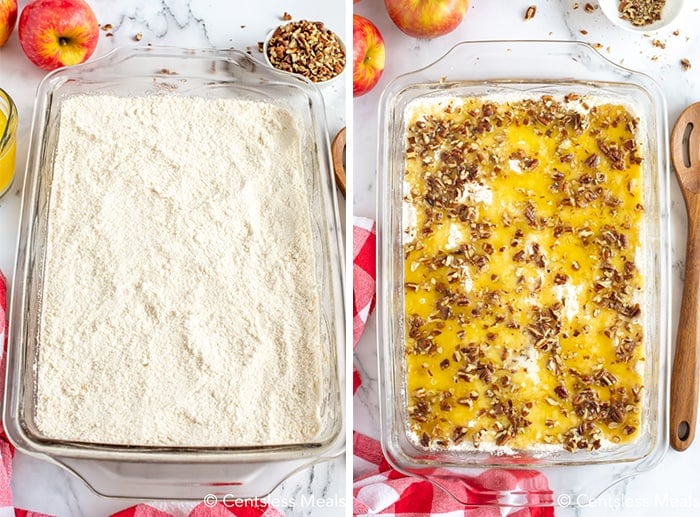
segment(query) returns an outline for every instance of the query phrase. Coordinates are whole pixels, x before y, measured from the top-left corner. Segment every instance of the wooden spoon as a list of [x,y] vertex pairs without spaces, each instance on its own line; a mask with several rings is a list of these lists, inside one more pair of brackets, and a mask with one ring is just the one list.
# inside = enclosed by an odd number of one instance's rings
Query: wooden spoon
[[699,303],[700,299],[700,240],[696,229],[700,224],[700,101],[686,108],[677,121],[673,129],[671,139],[671,158],[686,205],[688,224],[685,276],[675,353],[671,381],[670,420],[670,444],[675,450],[682,451],[687,449],[694,440],[698,405],[698,388],[700,357]]
[[336,135],[332,143],[331,147],[332,163],[337,184],[344,198],[345,197],[346,191],[345,153],[346,145],[346,129],[344,126]]

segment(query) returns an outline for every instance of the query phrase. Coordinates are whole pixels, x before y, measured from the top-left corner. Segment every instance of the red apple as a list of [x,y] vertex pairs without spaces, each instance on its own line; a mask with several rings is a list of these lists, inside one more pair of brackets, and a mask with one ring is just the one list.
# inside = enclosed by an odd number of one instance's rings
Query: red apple
[[8,40],[14,28],[17,17],[17,0],[0,0],[0,47],[2,47]]
[[404,33],[417,38],[432,38],[446,34],[454,30],[462,21],[468,7],[469,0],[384,0],[389,15],[392,20]]
[[384,42],[381,34],[376,26],[368,19],[358,15],[353,15],[353,96],[361,96],[368,92],[377,84],[384,70],[385,58]]
[[37,66],[45,70],[52,70],[62,66],[74,65],[86,61],[93,53],[97,45],[99,34],[99,25],[94,13],[88,4],[82,0],[34,0],[22,10],[19,22],[19,37],[22,48],[29,59]]

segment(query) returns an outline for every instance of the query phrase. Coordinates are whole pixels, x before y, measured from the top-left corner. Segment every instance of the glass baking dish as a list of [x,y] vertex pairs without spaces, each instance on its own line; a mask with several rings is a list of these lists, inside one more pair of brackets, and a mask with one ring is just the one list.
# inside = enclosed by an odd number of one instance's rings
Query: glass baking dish
[[[95,491],[106,496],[165,499],[199,499],[209,493],[246,497],[263,497],[293,472],[344,453],[344,371],[343,252],[334,181],[330,166],[330,154],[323,99],[318,89],[306,80],[270,69],[238,50],[203,50],[149,47],[115,50],[99,60],[49,73],[38,87],[23,198],[17,256],[11,299],[8,362],[3,420],[8,437],[19,450],[57,463],[78,475]],[[302,138],[303,162],[311,218],[312,243],[320,308],[319,329],[326,362],[322,376],[321,429],[308,443],[262,446],[189,448],[175,447],[122,446],[51,440],[41,434],[34,422],[36,368],[39,316],[41,309],[49,201],[61,103],[75,94],[108,94],[123,96],[172,95],[257,100],[275,104],[293,113]]]
[[[382,443],[387,458],[398,470],[428,479],[466,503],[468,493],[479,492],[492,498],[495,503],[510,505],[552,504],[554,494],[563,505],[588,503],[613,483],[654,466],[661,460],[667,447],[667,415],[670,320],[670,251],[666,104],[660,89],[652,79],[609,62],[587,44],[576,42],[538,41],[486,41],[460,43],[432,65],[397,78],[384,90],[380,104],[378,167],[380,175],[378,201],[378,266],[380,273],[378,288],[378,352],[380,368]],[[520,451],[510,455],[500,455],[478,450],[438,450],[422,447],[409,438],[404,352],[405,342],[404,299],[403,204],[404,144],[407,105],[416,100],[493,95],[563,96],[571,92],[613,99],[634,107],[641,120],[640,137],[646,153],[643,175],[645,212],[641,230],[641,255],[645,255],[643,299],[646,367],[644,377],[643,422],[639,437],[628,445],[598,451],[552,452],[545,455]],[[490,488],[473,481],[474,477],[492,468],[541,470],[549,477],[550,486],[520,484],[517,491]]]

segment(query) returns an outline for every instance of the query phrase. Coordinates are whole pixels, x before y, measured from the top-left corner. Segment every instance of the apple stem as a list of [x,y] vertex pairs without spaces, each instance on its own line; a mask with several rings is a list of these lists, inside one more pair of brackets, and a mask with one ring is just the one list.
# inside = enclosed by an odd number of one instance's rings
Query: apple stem
[[69,43],[69,39],[65,37],[59,37],[58,42],[60,46],[64,46],[68,44]]

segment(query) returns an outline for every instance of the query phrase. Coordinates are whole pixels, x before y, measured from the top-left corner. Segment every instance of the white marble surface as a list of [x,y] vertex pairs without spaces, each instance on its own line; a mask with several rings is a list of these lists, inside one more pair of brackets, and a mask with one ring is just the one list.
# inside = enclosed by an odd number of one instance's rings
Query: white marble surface
[[[386,68],[379,85],[367,95],[355,99],[353,103],[354,135],[354,185],[353,212],[358,215],[375,217],[376,178],[377,107],[381,90],[397,75],[428,65],[460,41],[502,39],[578,40],[601,45],[601,53],[612,61],[645,73],[657,80],[666,95],[670,128],[685,106],[700,100],[700,2],[688,0],[679,18],[668,28],[649,35],[622,31],[607,20],[599,9],[589,14],[584,9],[585,1],[557,0],[472,0],[465,20],[453,33],[433,40],[417,40],[404,35],[390,22],[382,1],[362,0],[355,5],[355,12],[371,19],[384,35],[386,49]],[[559,509],[556,514],[654,516],[658,514],[700,516],[700,484],[696,472],[700,459],[700,439],[684,454],[669,450],[661,465],[607,491],[595,506],[576,511]],[[376,348],[375,341],[376,318],[371,316],[366,332],[355,351],[355,364],[364,380],[354,400],[354,428],[373,437],[379,437]],[[673,343],[677,323],[681,290],[687,222],[680,192],[673,177],[671,185]],[[534,19],[525,22],[524,13],[529,5],[537,5]],[[679,63],[682,58],[690,59],[692,68],[685,72]],[[654,38],[664,43],[665,49],[652,45]],[[597,0],[589,1],[597,8]]]
[[[346,9],[342,0],[319,2],[312,0],[296,0],[289,2],[258,0],[252,3],[234,2],[226,0],[88,0],[101,24],[113,24],[112,37],[101,31],[99,44],[94,57],[102,55],[117,46],[144,46],[148,44],[203,48],[225,48],[252,49],[252,55],[262,60],[262,55],[257,52],[257,42],[262,41],[269,31],[282,22],[282,15],[286,10],[294,17],[325,21],[328,27],[340,34],[345,35]],[[129,501],[104,499],[95,495],[79,480],[53,465],[18,453],[14,462],[13,491],[15,504],[19,507],[64,517],[105,516],[133,504]],[[19,202],[24,172],[34,95],[38,84],[44,73],[32,65],[23,55],[15,32],[6,46],[0,49],[0,84],[15,100],[19,113],[17,177],[11,191],[0,200],[0,269],[10,278],[13,269],[19,211]],[[290,516],[327,516],[330,509],[308,505],[309,496],[341,502],[345,499],[345,459],[341,458],[294,475],[271,494],[270,499],[288,503],[283,513]],[[344,74],[344,79],[323,88],[330,135],[334,135],[345,124],[346,86],[351,74]],[[193,505],[179,505],[179,516]],[[141,31],[143,39],[137,43],[133,37]],[[340,211],[344,214],[344,204],[341,200]],[[27,0],[19,2],[21,8],[27,4]]]

